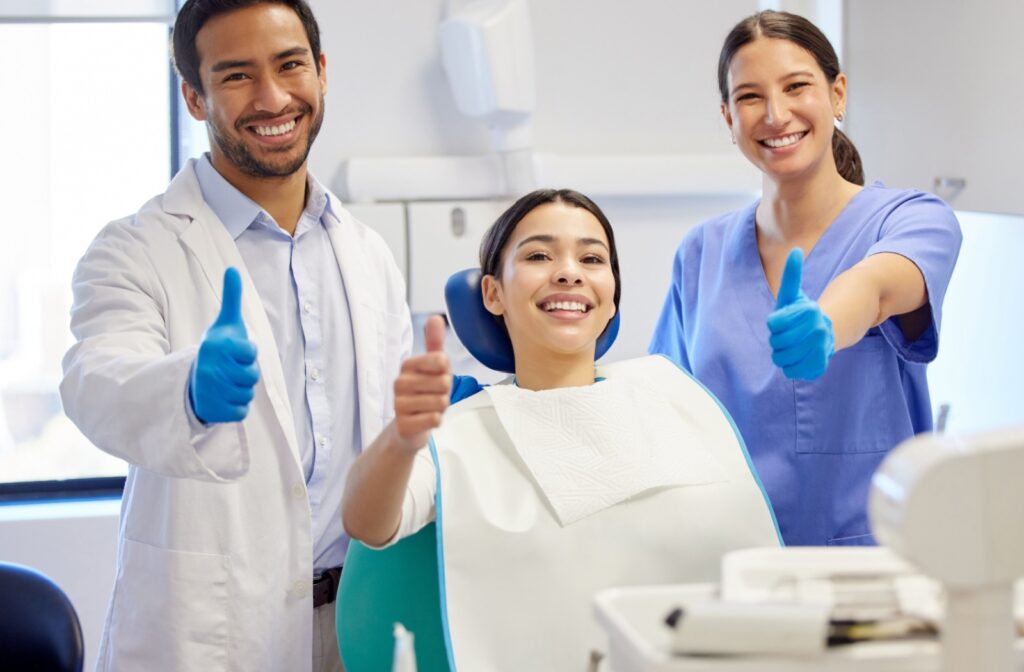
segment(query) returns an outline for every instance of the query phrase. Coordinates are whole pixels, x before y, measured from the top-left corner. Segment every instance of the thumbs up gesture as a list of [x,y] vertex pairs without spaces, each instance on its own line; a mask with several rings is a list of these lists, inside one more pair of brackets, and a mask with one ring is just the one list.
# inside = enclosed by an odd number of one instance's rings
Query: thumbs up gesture
[[445,327],[442,316],[431,316],[425,326],[426,354],[411,357],[403,362],[400,373],[394,385],[395,399],[395,425],[401,445],[407,450],[416,451],[427,444],[430,432],[440,425],[443,412],[448,407],[452,383],[449,361],[443,350]]
[[817,302],[810,300],[801,290],[803,255],[802,249],[794,248],[789,253],[782,277],[777,299],[776,308],[767,319],[773,363],[781,369],[786,377],[791,379],[814,380],[823,374],[834,351],[835,338],[832,323],[829,317],[823,313]]
[[236,268],[228,268],[225,273],[221,312],[205,333],[191,372],[189,382],[189,398],[194,414],[203,424],[240,421],[245,418],[260,374],[256,363],[257,351],[255,344],[249,340],[241,316],[241,279]]

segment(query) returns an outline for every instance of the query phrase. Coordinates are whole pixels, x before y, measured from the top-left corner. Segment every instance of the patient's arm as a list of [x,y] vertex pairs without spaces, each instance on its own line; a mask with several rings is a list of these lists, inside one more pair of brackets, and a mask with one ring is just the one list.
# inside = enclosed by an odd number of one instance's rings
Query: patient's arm
[[382,546],[394,537],[402,518],[402,506],[416,454],[427,444],[431,430],[439,426],[443,412],[448,406],[452,380],[448,359],[443,351],[444,321],[436,315],[426,325],[427,354],[406,359],[395,383],[395,418],[376,439],[357,459],[349,471],[342,506],[343,525],[349,535],[371,546]]

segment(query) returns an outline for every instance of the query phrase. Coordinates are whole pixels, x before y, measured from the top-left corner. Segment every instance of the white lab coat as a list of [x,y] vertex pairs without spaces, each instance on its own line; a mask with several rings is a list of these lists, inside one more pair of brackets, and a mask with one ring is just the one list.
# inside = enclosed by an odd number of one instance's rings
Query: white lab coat
[[[310,508],[282,368],[268,319],[233,239],[204,201],[191,162],[173,180],[165,193],[149,201],[136,215],[107,225],[92,244],[75,271],[72,329],[78,341],[65,356],[61,395],[66,413],[96,446],[130,462],[122,505],[116,580],[98,660],[98,670],[302,671],[311,669],[313,567]],[[412,333],[402,277],[381,237],[351,217],[331,195],[333,213],[325,219],[346,288],[353,324],[361,433],[368,444],[393,414],[392,385],[402,360],[411,351]],[[257,345],[261,377],[247,418],[242,423],[220,424],[194,434],[186,409],[186,382],[203,333],[219,312],[224,270],[230,265],[240,269],[243,285],[243,317],[250,337]]]

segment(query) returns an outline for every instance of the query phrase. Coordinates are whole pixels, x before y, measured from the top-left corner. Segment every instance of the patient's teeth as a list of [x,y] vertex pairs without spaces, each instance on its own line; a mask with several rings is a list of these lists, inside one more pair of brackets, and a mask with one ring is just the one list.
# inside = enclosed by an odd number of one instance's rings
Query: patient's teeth
[[588,309],[585,303],[577,302],[560,302],[550,302],[544,305],[543,308],[546,312],[562,311],[587,312]]

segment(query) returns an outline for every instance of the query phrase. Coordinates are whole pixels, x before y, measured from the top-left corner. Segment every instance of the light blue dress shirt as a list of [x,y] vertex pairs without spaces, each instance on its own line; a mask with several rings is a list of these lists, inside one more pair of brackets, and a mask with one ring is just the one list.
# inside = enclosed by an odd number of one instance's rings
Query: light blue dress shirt
[[204,199],[234,239],[258,293],[274,335],[284,375],[311,508],[314,572],[342,565],[349,542],[342,525],[340,509],[345,478],[361,447],[352,322],[344,284],[323,216],[331,206],[325,188],[309,177],[306,204],[293,236],[282,230],[268,213],[224,179],[211,164],[208,153],[194,165]]

